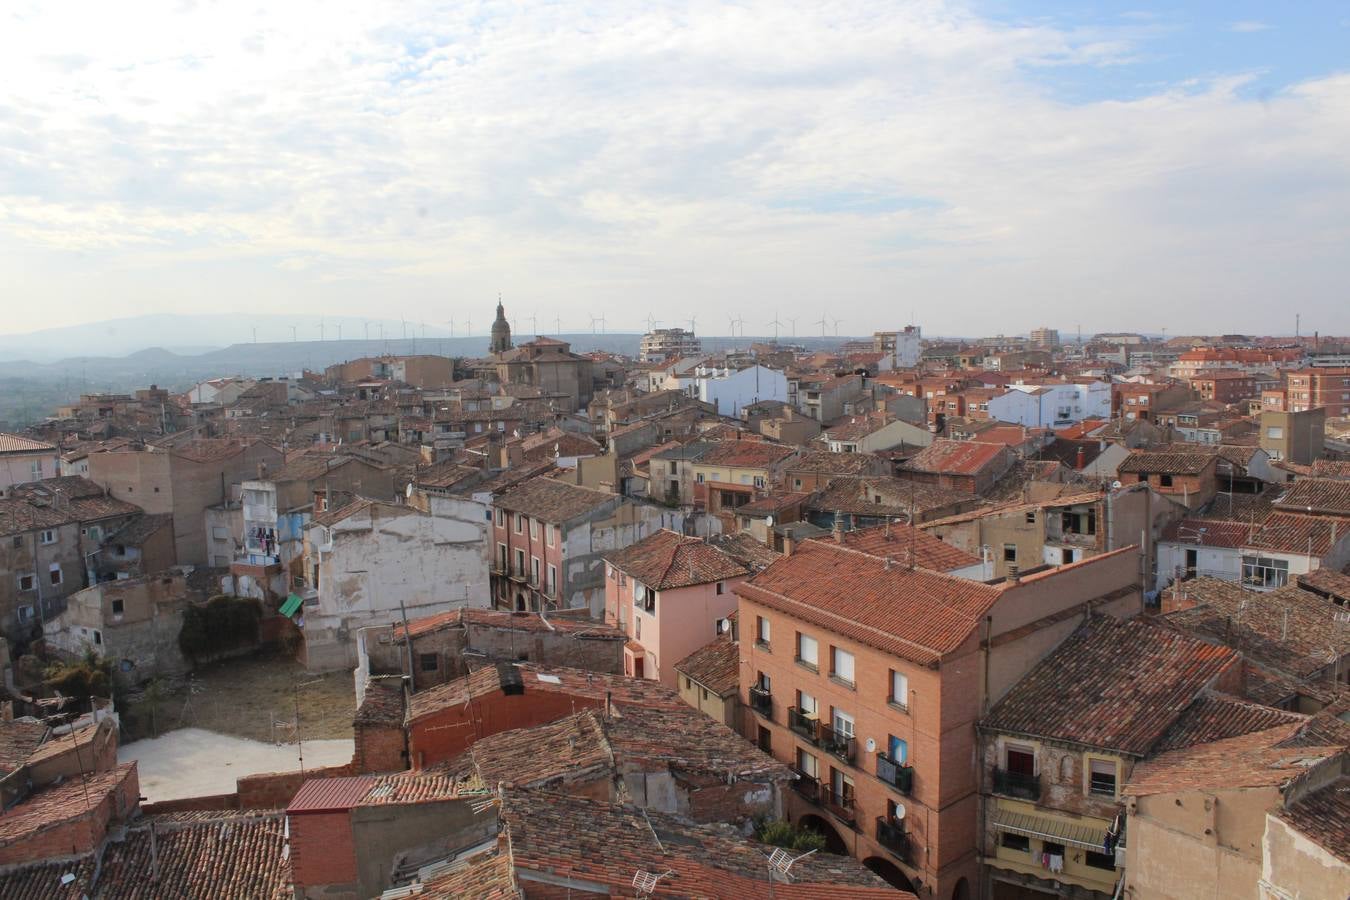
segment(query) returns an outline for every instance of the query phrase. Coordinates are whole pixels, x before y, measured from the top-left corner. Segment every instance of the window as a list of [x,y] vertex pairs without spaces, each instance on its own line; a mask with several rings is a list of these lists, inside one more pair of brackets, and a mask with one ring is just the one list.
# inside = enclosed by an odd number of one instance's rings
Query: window
[[547,566],[548,580],[546,586],[546,593],[551,596],[556,594],[557,588],[557,574],[556,567],[551,564]]
[[835,646],[831,650],[831,676],[850,685],[854,685],[854,658],[852,654]]
[[819,775],[819,766],[816,757],[806,752],[802,749],[798,747],[797,754],[797,769],[805,775],[813,779],[818,779]]
[[518,534],[523,532],[524,516],[518,513],[516,513],[514,521],[514,531]]
[[818,713],[818,704],[815,697],[807,693],[799,690],[797,693],[797,708],[806,718],[816,718]]
[[766,693],[771,693],[771,677],[763,672],[757,672],[756,681],[756,687],[760,690]]
[[45,545],[56,543],[57,539],[57,532],[52,529],[46,529],[41,532],[40,539],[41,543]]
[[22,548],[23,544],[23,539],[21,535],[14,536],[12,541],[12,545],[14,549],[18,549]]
[[19,591],[30,591],[34,589],[35,585],[35,576],[31,574],[27,574],[19,576]]
[[771,628],[769,620],[761,616],[756,618],[756,644],[764,648],[768,648],[771,643]]
[[802,479],[798,478],[794,478],[794,490],[800,490],[802,487]]
[[1017,559],[1017,548],[1016,544],[1006,543],[1003,546],[1003,562],[1016,563]]
[[94,641],[95,645],[102,645],[102,640],[101,631],[95,630],[93,633]]
[[515,552],[515,574],[522,577],[525,573],[525,558],[524,551],[518,548]]
[[538,519],[529,519],[529,534],[531,540],[538,540]]
[[545,539],[547,547],[553,547],[555,543],[555,526],[551,525],[545,525]]
[[890,735],[888,741],[887,757],[894,763],[901,765],[907,764],[907,742],[904,740],[893,735]]
[[52,564],[49,570],[49,576],[50,584],[54,586],[58,586],[62,584],[63,578],[61,568],[59,564]]
[[538,586],[540,582],[540,576],[541,564],[538,557],[531,557],[531,567],[530,580],[533,585]]
[[1030,842],[1028,837],[1018,834],[1014,834],[1010,832],[1002,832],[1001,847],[1015,851],[1030,852]]
[[223,541],[229,539],[229,532],[225,527],[217,526],[213,526],[212,531],[212,536],[215,541]]
[[754,476],[753,483],[756,488],[764,488],[766,483],[764,476]]
[[1116,867],[1114,855],[1089,850],[1085,852],[1085,864],[1091,867],[1110,871],[1114,871]]
[[715,588],[716,595],[723,595],[725,591],[725,583],[720,581],[716,583],[716,590]]
[[422,672],[434,672],[438,670],[438,654],[434,653],[423,653],[419,654],[420,668]]
[[1063,844],[1049,841],[1042,841],[1042,851],[1052,856],[1064,857],[1065,853],[1065,848]]
[[1283,439],[1283,428],[1278,426],[1268,426],[1266,432],[1266,437],[1269,439],[1276,440]]
[[696,473],[696,482],[701,484],[705,482],[704,473]]
[[31,462],[30,472],[33,480],[42,480],[44,476],[43,473],[43,464],[41,459]]
[[1005,767],[1008,772],[1018,775],[1035,776],[1035,754],[1033,748],[1010,744],[1005,746]]
[[113,615],[119,617],[124,614],[124,600],[120,599],[113,599],[111,602],[111,611]]
[[797,637],[797,646],[796,661],[808,666],[813,669],[818,669],[818,651],[817,642],[814,638],[798,632]]
[[1034,524],[1036,519],[1036,515],[1035,511],[1030,511],[1025,514],[1025,520],[1026,524]]
[[508,563],[508,550],[507,545],[503,543],[498,543],[498,557],[499,565],[502,570],[506,570]]
[[907,674],[894,670],[890,670],[890,694],[888,701],[893,705],[907,709],[909,694]]
[[1287,584],[1289,562],[1285,560],[1259,556],[1242,556],[1242,578],[1244,584],[1263,589],[1273,589]]
[[1116,794],[1116,764],[1111,760],[1089,759],[1089,794],[1114,798]]
[[836,734],[845,737],[855,737],[855,721],[853,717],[845,712],[835,707],[832,714],[832,727]]
[[496,519],[496,526],[504,526],[505,522],[505,515],[503,509],[498,509],[495,511]]

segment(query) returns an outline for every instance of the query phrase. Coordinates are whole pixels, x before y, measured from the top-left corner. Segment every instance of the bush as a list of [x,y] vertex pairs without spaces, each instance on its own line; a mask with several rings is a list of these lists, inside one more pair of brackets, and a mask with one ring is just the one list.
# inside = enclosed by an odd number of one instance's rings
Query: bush
[[64,695],[82,700],[91,697],[109,698],[113,696],[114,686],[112,661],[98,656],[91,650],[78,661],[67,663],[54,663],[45,672],[45,681],[50,688]]
[[185,611],[179,638],[180,649],[187,657],[195,662],[202,658],[257,642],[262,609],[260,602],[255,599],[218,594],[203,605],[189,605]]
[[756,823],[755,836],[760,842],[789,849],[799,853],[813,850],[824,851],[826,844],[825,836],[819,832],[797,827],[786,821],[780,820],[762,820]]

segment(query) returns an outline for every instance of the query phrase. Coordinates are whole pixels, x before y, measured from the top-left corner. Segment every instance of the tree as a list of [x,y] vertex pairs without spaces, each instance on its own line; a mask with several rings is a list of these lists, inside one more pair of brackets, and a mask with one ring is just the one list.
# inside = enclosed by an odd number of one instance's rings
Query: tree
[[761,819],[756,822],[755,835],[760,842],[799,852],[815,851],[824,851],[826,844],[825,836],[817,831],[798,827],[786,821]]

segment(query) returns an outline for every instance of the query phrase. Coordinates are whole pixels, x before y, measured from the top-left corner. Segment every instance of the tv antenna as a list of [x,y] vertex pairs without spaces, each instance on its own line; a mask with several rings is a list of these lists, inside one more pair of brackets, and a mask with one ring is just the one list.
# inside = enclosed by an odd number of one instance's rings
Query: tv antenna
[[655,330],[655,326],[660,324],[660,320],[656,320],[650,311],[647,320],[648,328],[649,332]]
[[660,880],[674,874],[672,869],[656,875],[644,869],[638,869],[633,877],[632,886],[636,889],[638,898],[646,898],[652,896]]
[[818,851],[812,850],[798,856],[794,857],[786,850],[782,848],[776,848],[768,858],[768,865],[771,881],[776,877],[787,884],[791,882],[791,868],[797,862]]
[[593,334],[596,334],[596,323],[599,323],[599,333],[603,334],[605,327],[605,319],[603,315],[599,316],[591,316]]

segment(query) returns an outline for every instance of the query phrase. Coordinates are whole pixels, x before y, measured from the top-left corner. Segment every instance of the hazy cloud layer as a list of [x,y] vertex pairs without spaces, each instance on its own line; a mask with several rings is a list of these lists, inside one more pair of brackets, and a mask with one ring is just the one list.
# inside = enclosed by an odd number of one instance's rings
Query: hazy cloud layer
[[[481,327],[499,289],[513,310],[580,329],[602,313],[612,329],[636,329],[649,310],[667,323],[699,315],[701,328],[722,332],[731,311],[754,323],[793,316],[803,331],[826,310],[854,333],[917,319],[930,332],[1018,331],[1042,323],[1153,330],[1291,330],[1294,310],[1323,332],[1350,331],[1344,288],[1350,272],[1350,75],[1331,72],[1271,90],[1252,90],[1260,66],[1134,86],[1127,94],[1068,102],[1053,87],[1070,73],[1117,70],[1150,53],[1153,24],[1134,16],[1096,25],[1000,24],[952,3],[776,3],[356,4],[289,2],[251,8],[232,3],[24,4],[0,14],[0,280],[8,332],[154,310],[375,313],[441,323],[471,313]],[[1264,40],[1267,23],[1243,20],[1213,27],[1236,40]]]

